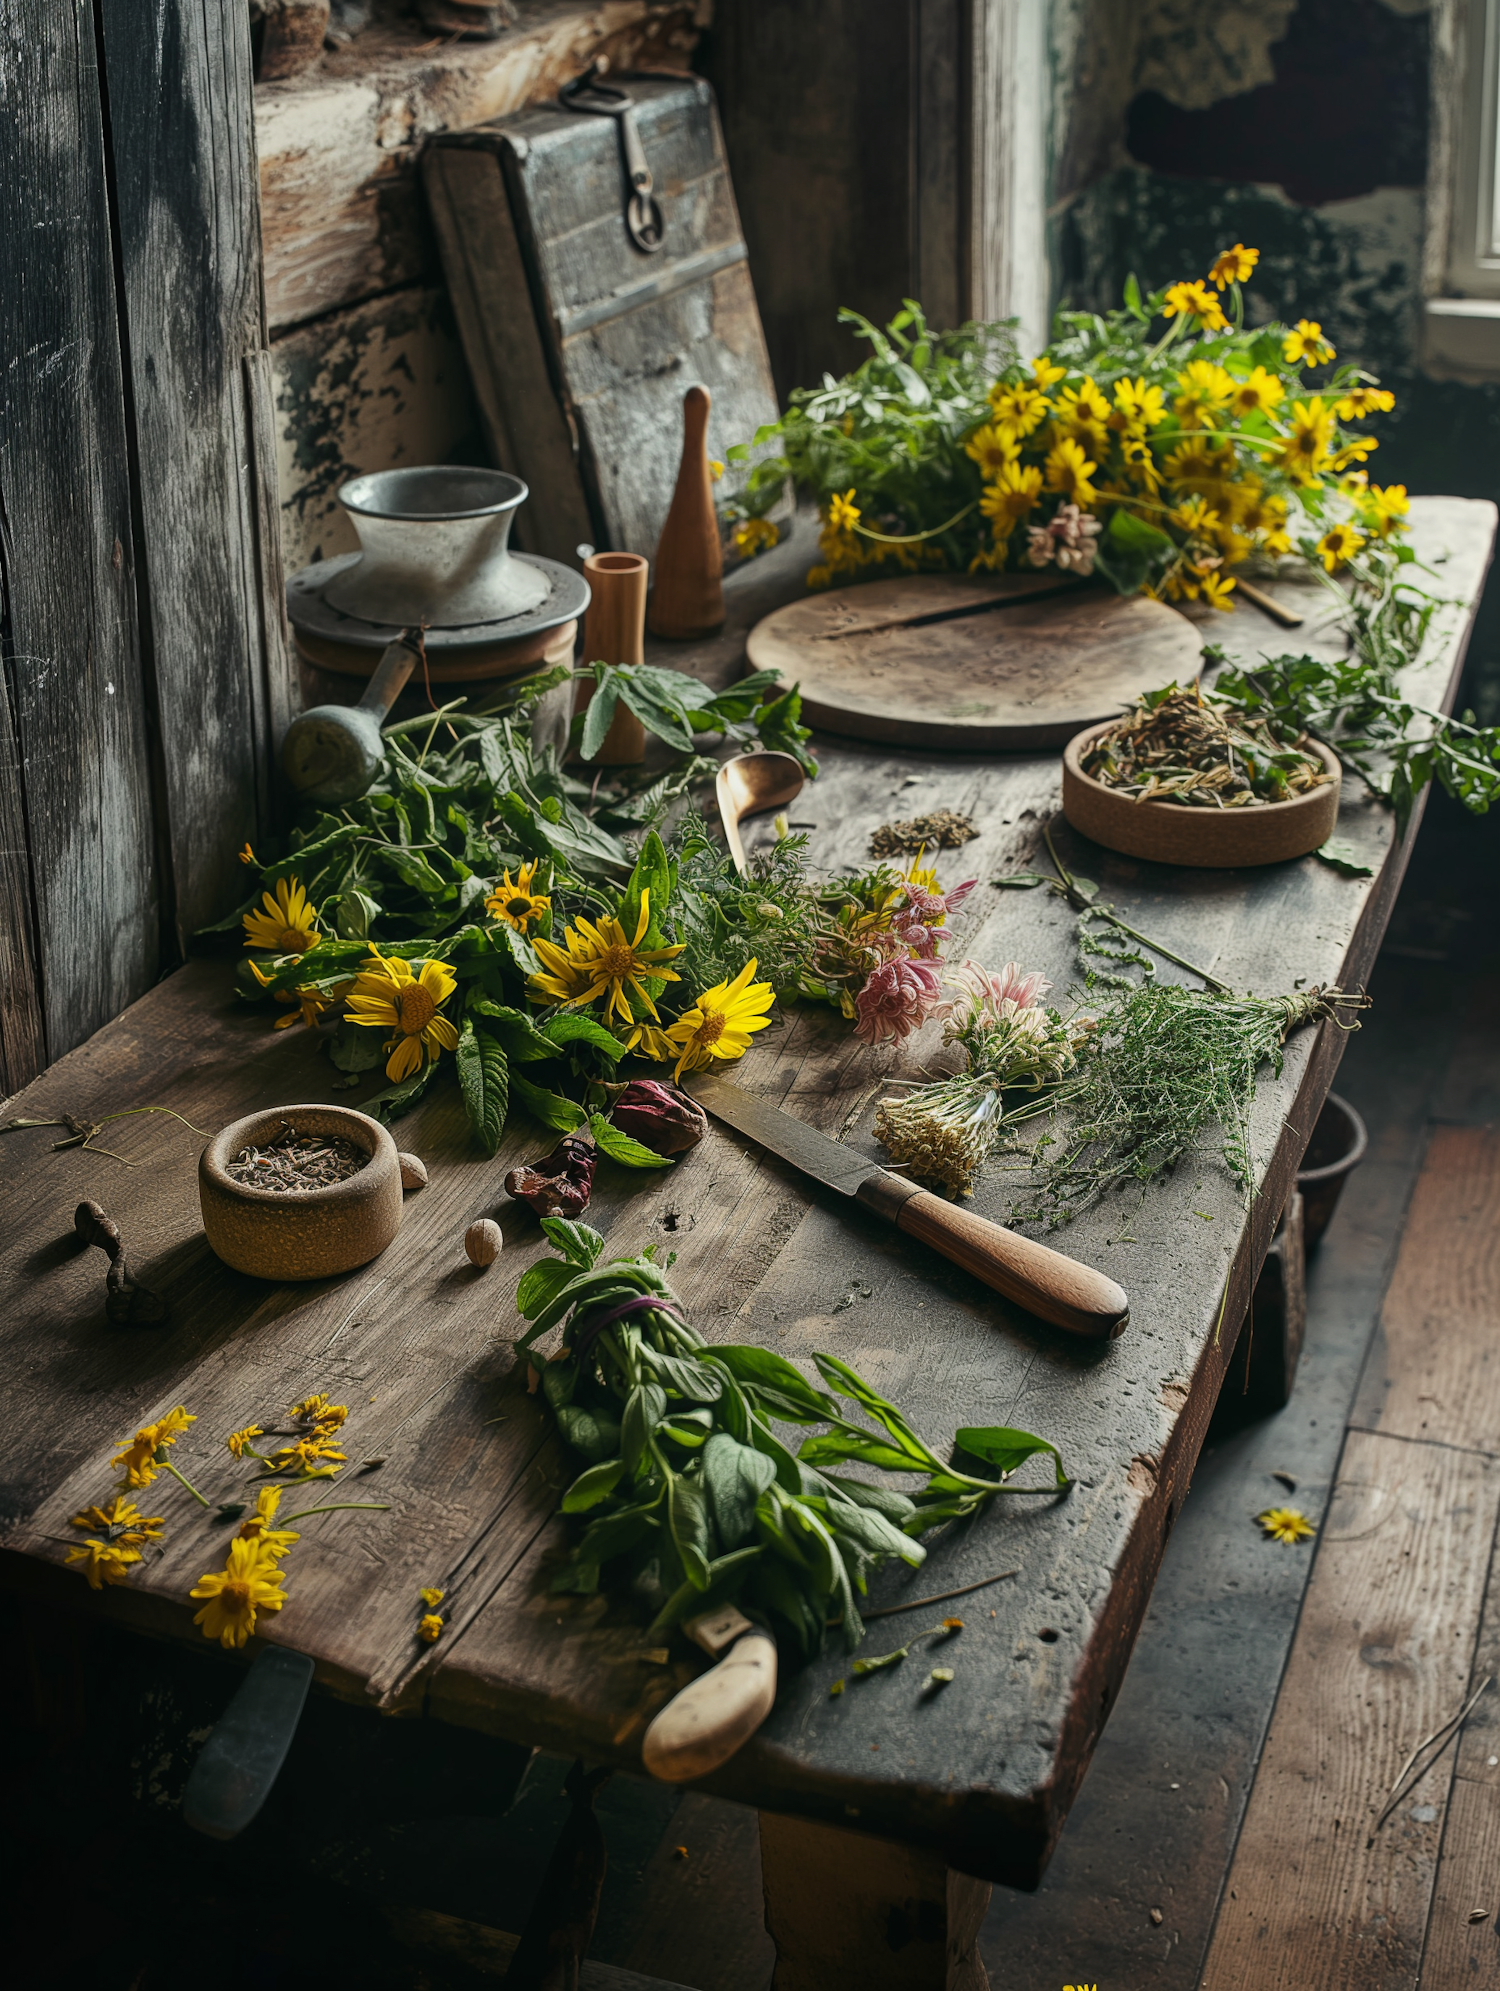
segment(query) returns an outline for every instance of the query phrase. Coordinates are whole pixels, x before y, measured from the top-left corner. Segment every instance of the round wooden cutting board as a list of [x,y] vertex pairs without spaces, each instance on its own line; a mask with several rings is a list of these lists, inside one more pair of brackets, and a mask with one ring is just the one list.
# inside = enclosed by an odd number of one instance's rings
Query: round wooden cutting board
[[800,682],[804,717],[818,728],[869,739],[957,749],[1021,749],[1060,744],[1087,726],[1116,715],[1144,690],[1193,679],[1200,667],[1201,635],[1194,625],[1166,605],[1138,597],[1122,598],[1104,583],[1066,583],[1053,574],[996,576],[924,576],[868,583],[819,593],[774,612],[752,629],[747,646],[749,669],[778,669],[786,684]]

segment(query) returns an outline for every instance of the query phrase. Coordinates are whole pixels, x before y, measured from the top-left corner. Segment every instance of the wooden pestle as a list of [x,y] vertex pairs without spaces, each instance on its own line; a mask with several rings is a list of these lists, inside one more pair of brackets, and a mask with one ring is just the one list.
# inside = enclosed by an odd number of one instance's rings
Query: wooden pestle
[[[642,664],[649,564],[643,555],[609,552],[589,555],[583,562],[592,597],[585,615],[581,664],[585,669],[597,662],[615,665]],[[641,763],[645,754],[645,730],[640,720],[621,701],[617,706],[607,734],[591,766],[615,766]],[[592,696],[592,685],[581,683],[576,711],[583,711]]]
[[726,620],[722,586],[722,552],[706,445],[706,431],[711,402],[707,389],[695,384],[685,392],[683,446],[677,482],[657,550],[655,582],[650,601],[649,626],[653,635],[670,640],[691,640],[717,632]]

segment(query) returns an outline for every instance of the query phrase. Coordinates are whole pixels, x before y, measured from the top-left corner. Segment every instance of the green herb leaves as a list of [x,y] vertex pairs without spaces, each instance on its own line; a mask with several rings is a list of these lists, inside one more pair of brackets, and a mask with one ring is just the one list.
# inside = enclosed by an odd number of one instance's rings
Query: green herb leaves
[[[1000,1476],[984,1478],[939,1458],[894,1406],[836,1357],[815,1356],[823,1387],[778,1353],[751,1345],[708,1345],[687,1323],[651,1255],[600,1263],[596,1233],[549,1220],[549,1232],[566,1257],[531,1267],[521,1282],[517,1304],[532,1325],[516,1346],[528,1349],[546,1330],[563,1324],[565,1348],[543,1370],[543,1390],[563,1436],[588,1464],[564,1496],[563,1511],[583,1524],[553,1588],[581,1595],[615,1581],[657,1601],[652,1637],[709,1605],[729,1601],[772,1623],[786,1650],[808,1656],[820,1648],[831,1618],[852,1648],[863,1633],[857,1602],[873,1569],[893,1557],[917,1566],[925,1556],[915,1536],[1007,1492],[1065,1492],[1070,1483],[1050,1442],[1021,1431],[972,1429],[960,1433],[958,1457],[983,1462]],[[848,1460],[915,1475],[924,1481],[915,1498],[818,1468]],[[1009,1489],[1003,1478],[1036,1454],[1053,1459],[1051,1488]],[[774,1427],[787,1422],[822,1428],[793,1455]]]

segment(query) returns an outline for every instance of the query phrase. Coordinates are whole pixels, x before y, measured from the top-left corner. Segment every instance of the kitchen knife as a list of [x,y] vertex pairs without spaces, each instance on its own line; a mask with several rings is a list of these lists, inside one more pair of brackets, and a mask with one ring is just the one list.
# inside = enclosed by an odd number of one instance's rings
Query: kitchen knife
[[1114,1339],[1127,1325],[1129,1300],[1121,1287],[1101,1273],[940,1198],[710,1071],[688,1074],[681,1083],[709,1113],[827,1187],[855,1199],[943,1255],[1026,1310],[1070,1332],[1095,1339]]

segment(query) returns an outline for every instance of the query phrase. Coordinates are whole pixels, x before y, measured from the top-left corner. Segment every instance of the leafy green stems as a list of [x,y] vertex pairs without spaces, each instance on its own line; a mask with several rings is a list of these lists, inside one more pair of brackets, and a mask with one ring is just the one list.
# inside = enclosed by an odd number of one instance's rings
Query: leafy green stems
[[[956,1433],[959,1451],[999,1474],[986,1479],[939,1458],[895,1407],[832,1355],[814,1356],[823,1388],[778,1354],[754,1346],[710,1345],[692,1328],[651,1254],[599,1264],[604,1240],[586,1226],[548,1218],[543,1225],[561,1257],[532,1266],[521,1282],[516,1304],[530,1325],[516,1345],[524,1352],[551,1329],[564,1325],[564,1350],[542,1369],[542,1388],[565,1440],[589,1462],[563,1498],[565,1514],[589,1517],[553,1587],[588,1595],[606,1579],[652,1597],[658,1606],[652,1637],[705,1609],[734,1600],[804,1658],[820,1649],[827,1619],[838,1622],[851,1649],[864,1631],[857,1603],[871,1571],[893,1557],[917,1567],[926,1556],[916,1537],[941,1522],[972,1514],[999,1493],[1059,1494],[1070,1487],[1055,1446],[1027,1432],[979,1427]],[[830,1470],[850,1462],[924,1480],[912,1497]],[[1053,1458],[1052,1484],[1026,1488],[1006,1486],[1007,1475],[1037,1453]],[[793,1454],[774,1427],[786,1423],[822,1427]],[[870,1421],[847,1414],[845,1401]]]

